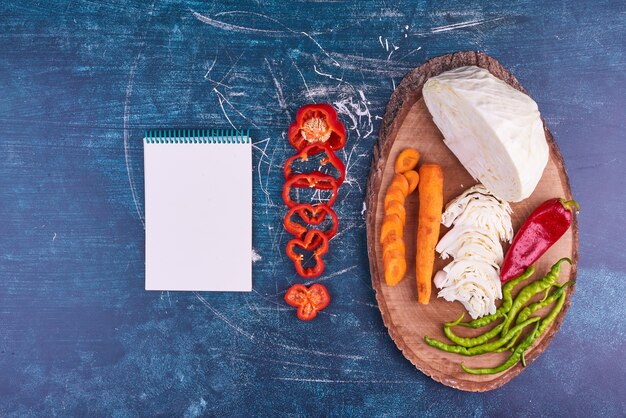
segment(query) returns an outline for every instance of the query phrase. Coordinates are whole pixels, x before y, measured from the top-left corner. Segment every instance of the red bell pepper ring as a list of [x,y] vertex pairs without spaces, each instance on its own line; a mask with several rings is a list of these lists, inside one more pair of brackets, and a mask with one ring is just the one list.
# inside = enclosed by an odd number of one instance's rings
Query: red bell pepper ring
[[555,198],[546,201],[535,209],[520,228],[514,238],[512,243],[507,252],[501,268],[501,282],[505,282],[520,275],[527,268],[540,258],[569,228],[573,221],[574,212],[578,213],[580,209],[579,204],[572,200],[567,201],[563,199]]
[[[300,276],[304,278],[314,278],[320,276],[324,269],[324,263],[322,257],[328,250],[328,239],[322,231],[316,230],[309,230],[302,239],[298,238],[294,238],[287,243],[286,252],[287,256],[294,262],[295,269]],[[305,262],[303,254],[295,252],[296,247],[309,251],[313,251],[313,259],[316,264],[312,267],[304,267]]]
[[331,219],[333,225],[328,229],[322,231],[329,240],[336,234],[338,227],[338,219],[336,213],[328,206],[324,204],[316,204],[312,205],[307,203],[302,203],[291,208],[284,219],[284,228],[290,233],[300,238],[308,231],[307,227],[297,222],[293,218],[295,214],[305,223],[309,225],[318,226],[322,224],[328,215]]
[[338,118],[335,110],[330,104],[308,104],[299,108],[296,114],[296,120],[290,127],[288,133],[289,140],[293,147],[300,151],[310,144],[327,144],[333,151],[344,147],[346,139],[346,133],[345,128]]
[[[338,173],[337,177],[334,177],[338,186],[343,183],[345,176],[345,166],[341,160],[335,155],[328,145],[312,144],[302,149],[300,152],[294,155],[287,160],[284,166],[284,171],[285,179],[289,179],[293,173],[293,169],[292,165],[295,161],[306,162],[310,156],[318,154],[321,152],[325,152],[325,157],[321,160],[320,164],[325,165],[329,163]],[[325,174],[318,170],[314,170],[308,174]],[[307,188],[306,181],[302,181],[300,185]],[[324,184],[323,184],[318,188],[323,188]]]
[[297,316],[300,320],[307,321],[311,320],[316,317],[317,313],[326,307],[327,307],[331,300],[328,291],[324,285],[320,284],[314,284],[308,288],[301,284],[295,284],[287,290],[284,299],[288,305],[297,307]]
[[285,203],[290,209],[299,204],[300,202],[293,201],[291,197],[291,192],[292,188],[313,188],[323,190],[331,190],[332,193],[329,199],[325,204],[330,207],[333,204],[337,197],[338,186],[334,177],[327,174],[319,173],[305,174],[297,174],[293,175],[286,180],[283,190],[282,196]]

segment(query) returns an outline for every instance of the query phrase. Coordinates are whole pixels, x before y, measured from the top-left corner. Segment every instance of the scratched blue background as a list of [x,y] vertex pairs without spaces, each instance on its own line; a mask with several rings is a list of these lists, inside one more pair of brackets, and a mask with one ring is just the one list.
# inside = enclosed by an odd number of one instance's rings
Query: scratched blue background
[[[248,416],[252,415],[319,416],[486,416],[502,414],[522,416],[625,416],[626,410],[625,345],[626,243],[624,178],[626,101],[626,4],[622,1],[487,2],[458,0],[430,1],[295,1],[289,6],[265,1],[2,1],[0,12],[0,416]],[[364,189],[379,124],[389,95],[406,72],[434,56],[465,49],[486,51],[511,70],[536,100],[564,155],[575,196],[581,202],[579,280],[571,309],[549,349],[520,376],[498,391],[471,395],[445,387],[422,375],[402,356],[386,333],[371,289],[363,214]],[[142,130],[155,127],[222,127],[251,128],[254,138],[254,291],[247,294],[144,292],[144,215]],[[308,102],[331,102],[338,108],[350,135],[342,156],[349,169],[336,206],[342,225],[321,280],[333,294],[333,304],[311,323],[299,322],[281,299],[287,287],[298,279],[282,251],[288,238],[282,230],[282,163],[292,152],[284,136],[298,106]]]

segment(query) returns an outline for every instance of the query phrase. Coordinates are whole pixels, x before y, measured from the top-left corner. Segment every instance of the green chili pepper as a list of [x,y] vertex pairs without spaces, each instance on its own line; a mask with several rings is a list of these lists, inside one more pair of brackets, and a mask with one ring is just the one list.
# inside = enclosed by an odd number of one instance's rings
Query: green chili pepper
[[462,320],[464,316],[463,312],[460,317],[456,321],[452,322],[445,323],[443,330],[446,337],[456,344],[465,347],[471,347],[482,344],[486,342],[500,333],[503,324],[500,324],[489,331],[485,333],[475,337],[461,337],[455,334],[450,328],[459,324]]
[[[525,272],[516,278],[507,282],[502,288],[502,292],[503,296],[502,303],[495,313],[477,319],[469,322],[456,322],[451,324],[475,328],[479,328],[485,326],[503,316],[510,310],[513,302],[512,296],[512,292],[516,285],[527,279],[533,275],[535,271],[535,267],[531,265],[527,268]],[[452,325],[444,324],[447,326],[454,326]]]
[[[466,327],[475,328],[474,329],[483,327],[500,318],[504,316],[504,311],[498,308],[495,313],[481,317],[471,321],[467,322],[462,322],[455,324],[457,325]],[[449,326],[447,323],[443,325]]]
[[562,287],[556,290],[561,290],[560,295],[554,307],[550,313],[540,322],[537,332],[537,337],[539,337],[547,328],[554,320],[562,309],[564,305],[566,297],[566,293],[562,289],[564,288]]
[[526,269],[524,273],[517,277],[504,284],[502,288],[503,297],[503,301],[501,307],[505,313],[510,310],[513,302],[512,293],[513,290],[516,286],[518,284],[532,276],[535,272],[535,267],[531,265]]
[[514,366],[523,357],[524,353],[532,344],[535,340],[539,326],[538,322],[534,329],[518,346],[505,362],[498,366],[493,368],[487,368],[473,369],[465,367],[461,362],[461,368],[466,372],[472,374],[494,374],[502,372]]
[[[524,328],[533,323],[537,323],[534,328],[513,351],[507,360],[499,366],[491,368],[474,369],[468,368],[461,364],[463,370],[471,374],[493,374],[502,372],[512,367],[520,361],[526,366],[525,352],[556,318],[564,305],[566,298],[565,287],[569,286],[572,282],[567,282],[562,285],[555,284],[558,279],[562,263],[566,261],[571,264],[571,260],[567,258],[562,258],[555,263],[547,274],[541,279],[531,283],[522,288],[513,300],[512,293],[515,286],[532,275],[535,267],[530,266],[522,275],[506,283],[502,288],[503,298],[502,303],[495,313],[469,322],[463,322],[464,312],[456,321],[444,323],[444,335],[458,345],[450,345],[438,340],[424,337],[426,343],[431,346],[447,352],[470,356],[493,352],[499,352],[512,349]],[[486,325],[503,316],[504,321],[492,329],[476,337],[459,337],[450,329],[456,325],[478,328]],[[531,317],[534,312],[551,304],[555,303],[554,307],[545,318]],[[523,307],[533,296],[545,291],[545,296],[539,301]],[[491,338],[495,337],[499,332],[501,336],[497,341],[488,342]],[[557,288],[550,294],[551,287]],[[515,326],[511,327],[515,319]]]
[[513,327],[507,335],[494,342],[486,342],[487,340],[482,344],[469,348],[457,345],[448,345],[438,340],[427,337],[424,337],[425,342],[429,345],[444,351],[468,356],[472,356],[492,352],[506,344],[509,340],[519,332],[521,332],[524,328],[533,323],[538,322],[541,318],[537,317],[533,317],[522,323]]
[[[520,311],[516,320],[516,325],[524,321],[528,318],[535,312],[540,309],[550,305],[556,301],[560,299],[564,292],[564,288],[572,284],[573,284],[572,280],[560,285],[555,285],[556,289],[547,297],[538,302],[529,305]],[[506,351],[512,348],[521,333],[522,332],[518,332],[518,335],[510,341],[511,342],[500,351]],[[538,336],[544,331],[542,330],[538,334]]]
[[568,258],[562,258],[554,264],[549,272],[541,279],[531,283],[522,288],[514,300],[505,320],[501,335],[504,336],[508,333],[510,326],[520,310],[535,294],[542,292],[554,285],[558,279],[562,263],[566,261],[571,264],[571,260]]
[[[514,365],[517,361],[507,367],[504,367],[507,363],[513,359],[516,353],[519,353],[522,362],[523,366],[526,367],[526,363],[524,355],[526,350],[547,328],[551,324],[561,311],[566,299],[566,294],[562,289],[572,282],[567,282],[556,290],[548,299],[552,298],[556,294],[558,298],[554,307],[551,311],[535,328],[532,334],[527,337],[514,351],[505,364],[493,369],[466,369],[462,364],[461,366],[466,372],[476,374],[484,374],[497,373],[505,370]],[[533,336],[528,345],[520,353],[519,352],[521,347],[527,343],[531,335]],[[515,337],[510,341],[514,341],[518,338],[521,331],[517,331]],[[504,349],[499,349],[495,351],[497,352],[503,351],[508,348],[504,347]],[[486,372],[489,370],[496,370],[491,372]],[[514,327],[511,331],[511,334],[513,331]]]
[[503,327],[503,323],[500,324],[483,334],[471,338],[461,337],[455,334],[450,328],[457,325],[468,326],[475,328],[484,326],[500,317],[505,317],[512,304],[512,292],[517,284],[525,280],[534,274],[535,268],[531,265],[523,274],[505,284],[502,289],[503,297],[501,306],[497,309],[495,313],[470,322],[465,323],[461,323],[464,313],[455,321],[444,324],[444,333],[446,337],[456,344],[466,347],[471,347],[483,344],[500,333]]
[[443,330],[446,337],[456,344],[465,347],[473,347],[478,345],[483,344],[496,336],[501,332],[504,323],[501,323],[496,326],[490,330],[478,336],[474,337],[461,337],[455,334],[450,327],[444,326]]
[[456,320],[452,322],[448,322],[444,323],[444,326],[447,327],[453,327],[461,323],[462,319],[464,318],[465,312],[462,312],[459,318]]
[[508,344],[494,351],[495,352],[497,353],[504,352],[511,350],[517,341],[518,338],[521,333],[518,333],[517,335],[512,338],[511,339]]
[[538,310],[544,307],[548,306],[559,299],[564,292],[564,288],[572,284],[573,282],[569,281],[561,285],[556,285],[553,287],[557,288],[551,293],[549,297],[545,298],[538,302],[529,305],[521,310],[516,320],[516,324],[525,321],[532,314]]

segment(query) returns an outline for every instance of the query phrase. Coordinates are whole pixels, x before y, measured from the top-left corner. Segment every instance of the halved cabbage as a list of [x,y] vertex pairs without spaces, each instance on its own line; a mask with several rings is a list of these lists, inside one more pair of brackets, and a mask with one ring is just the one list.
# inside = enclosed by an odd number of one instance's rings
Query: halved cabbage
[[520,201],[531,195],[539,181],[548,160],[549,150],[537,105],[529,96],[513,88],[484,69],[474,66],[466,66],[445,72],[428,80],[423,86],[423,96],[434,122],[443,134],[445,143],[473,177],[482,183],[494,194],[504,200],[514,202]]

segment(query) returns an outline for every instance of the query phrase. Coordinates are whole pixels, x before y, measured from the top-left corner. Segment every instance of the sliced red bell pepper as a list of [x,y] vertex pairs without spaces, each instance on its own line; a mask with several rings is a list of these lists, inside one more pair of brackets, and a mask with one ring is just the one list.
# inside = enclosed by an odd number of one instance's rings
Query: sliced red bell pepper
[[290,127],[288,133],[289,140],[293,147],[300,151],[310,144],[326,144],[333,150],[341,149],[345,146],[346,134],[345,128],[338,118],[335,110],[330,104],[308,104],[299,108],[296,115],[296,120]]
[[[298,238],[294,238],[287,243],[286,252],[287,256],[293,261],[297,272],[301,277],[308,278],[318,277],[324,271],[324,263],[322,257],[328,250],[328,239],[322,231],[316,230],[309,230],[302,239]],[[296,247],[306,251],[313,251],[312,257],[315,262],[314,267],[306,267],[303,265],[309,261],[304,259],[303,255],[294,251]]]
[[[297,161],[302,162],[306,162],[312,156],[324,151],[325,155],[319,163],[323,166],[329,163],[337,171],[337,175],[334,177],[338,186],[343,183],[345,176],[345,166],[341,160],[337,157],[328,145],[312,144],[304,148],[298,153],[289,158],[285,163],[284,168],[284,173],[286,180],[293,175],[293,163]],[[310,174],[324,174],[320,170],[310,171]],[[301,187],[307,187],[304,181]]]
[[330,216],[332,223],[331,227],[322,231],[329,240],[336,234],[338,227],[338,219],[336,213],[331,208],[324,204],[316,204],[312,205],[307,203],[302,203],[291,208],[284,219],[284,226],[287,231],[300,239],[308,231],[307,227],[297,222],[293,218],[296,214],[304,223],[309,225],[318,226],[322,224],[328,215]]
[[291,197],[291,188],[313,188],[321,190],[331,190],[331,195],[329,199],[325,204],[328,206],[332,206],[337,197],[338,186],[334,177],[323,173],[296,174],[289,177],[286,181],[283,190],[282,196],[285,203],[290,209],[299,204],[300,202],[293,201]]
[[308,288],[301,284],[295,284],[287,290],[284,299],[287,304],[298,308],[297,313],[298,318],[305,321],[309,321],[316,317],[317,312],[327,307],[331,300],[328,291],[324,285],[320,284],[314,284]]

